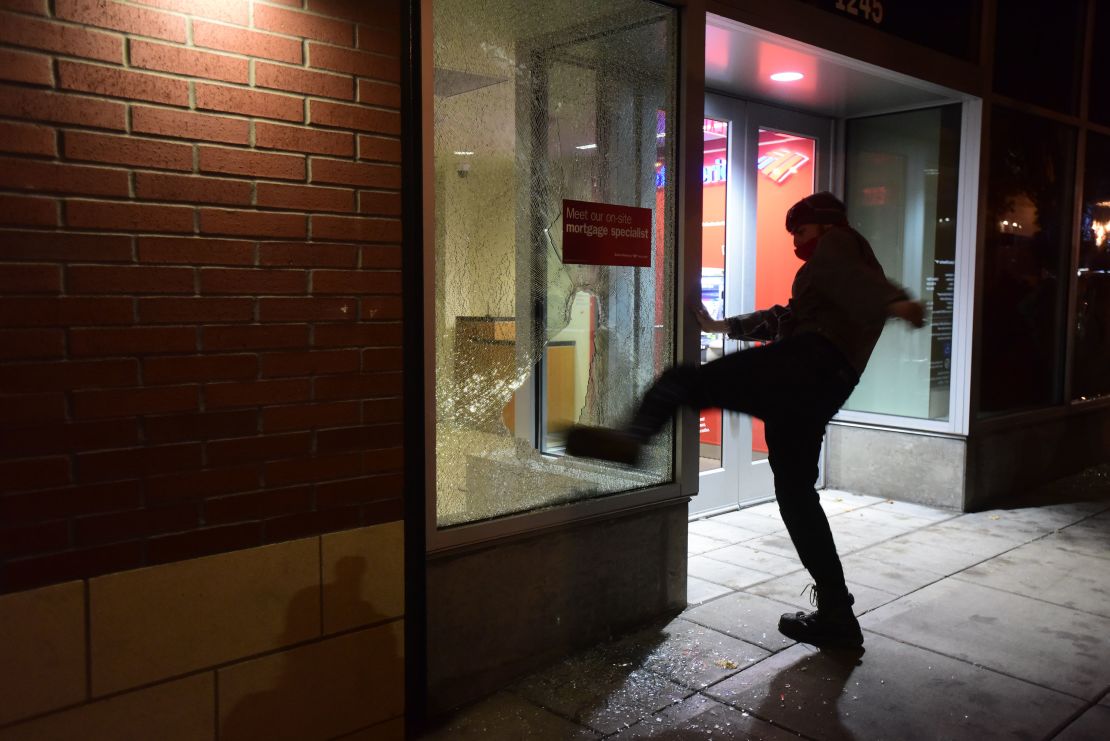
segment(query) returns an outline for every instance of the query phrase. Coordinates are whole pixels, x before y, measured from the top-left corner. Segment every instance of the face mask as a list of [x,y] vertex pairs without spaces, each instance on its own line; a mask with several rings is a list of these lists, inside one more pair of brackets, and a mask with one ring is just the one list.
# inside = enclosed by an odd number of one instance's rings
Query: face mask
[[808,261],[813,255],[820,239],[820,235],[818,235],[805,242],[795,246],[795,255],[804,262]]

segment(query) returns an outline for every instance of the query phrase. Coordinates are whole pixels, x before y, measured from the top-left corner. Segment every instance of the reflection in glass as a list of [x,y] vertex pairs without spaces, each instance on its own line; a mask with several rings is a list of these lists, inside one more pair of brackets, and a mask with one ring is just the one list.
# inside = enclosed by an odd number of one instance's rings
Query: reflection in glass
[[[703,123],[703,191],[701,299],[713,318],[721,319],[725,317],[726,255],[729,122],[705,119]],[[699,414],[699,471],[719,469],[723,466],[722,445],[723,419],[721,409],[704,409]],[[725,338],[723,333],[700,333],[700,361],[704,363],[720,358],[725,353]]]
[[906,287],[912,295],[926,302],[928,312],[926,328],[916,330],[903,322],[888,322],[858,385],[843,409],[935,420],[948,420],[950,399],[957,200],[961,112],[959,104],[937,108],[849,120],[847,134],[846,204],[851,223],[867,238],[888,277]]
[[1082,220],[1080,226],[1080,245],[1076,289],[1076,321],[1073,346],[1072,395],[1074,399],[1087,399],[1110,394],[1110,137],[1088,132],[1086,155]]
[[1066,282],[1063,278],[1068,264],[1076,133],[1068,126],[996,106],[992,111],[987,230],[984,250],[979,408],[981,415],[1060,403],[1062,399],[1062,371]]
[[[437,522],[442,528],[672,480],[672,435],[662,435],[647,449],[645,465],[633,470],[560,456],[564,429],[573,422],[617,425],[662,367],[674,361],[674,133],[676,102],[676,11],[645,0],[619,0],[600,4],[583,0],[556,0],[542,4],[509,0],[434,0],[435,296]],[[652,209],[653,220],[651,268],[562,263],[563,199]]]
[[[756,169],[756,223],[754,309],[760,310],[776,305],[786,306],[791,298],[794,277],[803,264],[795,254],[792,235],[784,230],[785,213],[797,202],[814,193],[816,182],[816,139],[781,131],[759,128],[758,133],[758,152],[754,165]],[[769,457],[763,420],[751,417],[752,461],[759,461]]]
[[1014,2],[998,2],[996,22],[994,72],[994,87],[996,92],[1010,97],[1068,113],[1075,113],[1077,109],[1083,42],[1087,0],[1054,0],[1050,2]]
[[1105,125],[1110,125],[1110,62],[1110,4],[1104,2],[1094,3],[1094,38],[1088,88],[1088,115],[1090,120]]

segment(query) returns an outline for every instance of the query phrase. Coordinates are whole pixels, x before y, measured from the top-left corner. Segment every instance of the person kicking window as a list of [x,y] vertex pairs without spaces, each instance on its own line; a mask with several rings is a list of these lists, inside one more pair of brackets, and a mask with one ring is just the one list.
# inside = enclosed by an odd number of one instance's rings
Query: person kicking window
[[700,301],[692,308],[704,332],[726,332],[731,339],[769,343],[729,354],[703,365],[684,364],[671,367],[649,388],[628,425],[620,429],[574,425],[568,432],[566,454],[636,465],[643,445],[666,425],[678,407],[721,408],[763,419],[776,496],[784,522],[802,563],[814,580],[810,597],[817,610],[782,614],[777,629],[788,638],[820,647],[860,647],[863,640],[828,521],[815,490],[821,444],[827,423],[851,395],[889,317],[897,317],[917,327],[924,326],[924,305],[886,277],[868,241],[848,224],[845,205],[831,193],[819,192],[797,202],[786,214],[786,229],[793,237],[794,251],[803,262],[795,276],[789,303],[721,320],[713,319]]

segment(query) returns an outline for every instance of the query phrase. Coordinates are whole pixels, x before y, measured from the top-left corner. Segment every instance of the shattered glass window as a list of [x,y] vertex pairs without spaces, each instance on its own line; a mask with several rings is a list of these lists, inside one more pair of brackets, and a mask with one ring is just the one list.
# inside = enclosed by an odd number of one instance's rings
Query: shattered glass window
[[[659,484],[673,480],[673,430],[655,437],[636,470],[563,455],[564,433],[571,424],[620,425],[648,386],[674,358],[675,187],[672,179],[677,101],[677,11],[646,0],[528,2],[524,0],[435,0],[433,18],[434,58],[436,498],[438,526],[448,527]],[[565,200],[633,210],[650,217],[650,229],[642,229],[645,265],[563,262]]]

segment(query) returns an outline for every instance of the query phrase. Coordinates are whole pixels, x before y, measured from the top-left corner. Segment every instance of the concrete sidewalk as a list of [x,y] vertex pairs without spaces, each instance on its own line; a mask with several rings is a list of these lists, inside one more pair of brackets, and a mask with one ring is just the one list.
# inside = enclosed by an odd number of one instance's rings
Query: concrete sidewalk
[[[800,567],[773,502],[690,523],[689,608],[676,618],[574,656],[454,716],[432,739],[797,739],[1007,739],[1110,740],[1110,483],[1101,471],[1085,484],[1099,499],[963,514],[834,491],[822,492],[866,639],[863,653],[825,652],[784,639],[775,629],[780,612],[812,608],[801,593],[809,578]],[[1065,490],[1054,501],[1074,498]]]

